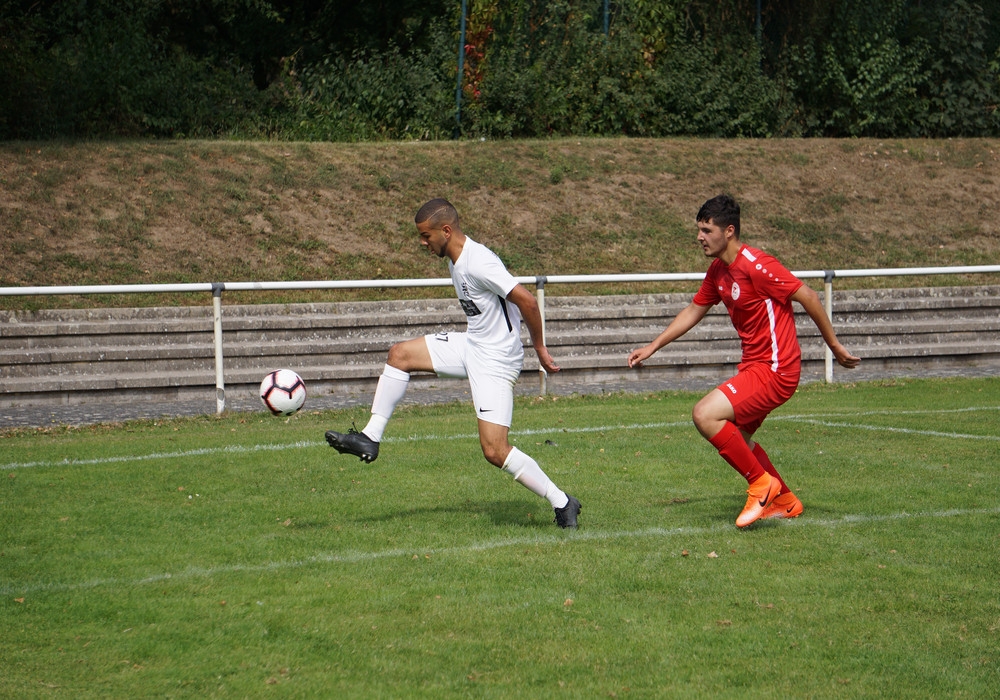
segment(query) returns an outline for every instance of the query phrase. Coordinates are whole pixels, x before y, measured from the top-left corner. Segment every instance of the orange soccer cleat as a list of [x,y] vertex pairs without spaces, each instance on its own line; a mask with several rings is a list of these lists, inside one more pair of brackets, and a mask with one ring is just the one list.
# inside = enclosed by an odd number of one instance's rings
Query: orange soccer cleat
[[749,485],[748,492],[748,499],[744,508],[736,520],[737,527],[743,528],[758,520],[780,491],[781,485],[779,480],[772,477],[765,473]]
[[764,510],[759,519],[778,518],[794,518],[799,516],[803,511],[803,506],[800,500],[791,492],[787,492],[776,497]]

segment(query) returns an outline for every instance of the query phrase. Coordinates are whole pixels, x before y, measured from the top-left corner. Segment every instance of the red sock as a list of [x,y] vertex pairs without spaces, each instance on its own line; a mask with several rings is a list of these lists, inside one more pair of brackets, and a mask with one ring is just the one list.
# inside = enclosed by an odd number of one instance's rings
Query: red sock
[[780,475],[775,468],[764,450],[758,442],[753,449],[753,454],[761,465],[772,477],[777,478],[781,485],[781,489],[779,495],[790,492],[790,490],[785,483]]
[[709,440],[723,458],[750,483],[756,480],[765,473],[765,469],[751,451],[739,430],[731,421],[727,421],[722,430]]

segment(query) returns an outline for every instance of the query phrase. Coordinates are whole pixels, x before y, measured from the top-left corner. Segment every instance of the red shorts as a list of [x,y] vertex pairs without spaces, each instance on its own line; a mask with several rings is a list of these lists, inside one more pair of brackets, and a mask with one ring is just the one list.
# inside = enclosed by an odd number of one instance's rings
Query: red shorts
[[736,376],[719,385],[718,389],[724,393],[733,406],[736,427],[749,434],[753,434],[760,426],[771,411],[785,403],[795,392],[799,383],[800,373],[798,368],[793,372],[773,372],[767,363],[753,363],[739,370]]

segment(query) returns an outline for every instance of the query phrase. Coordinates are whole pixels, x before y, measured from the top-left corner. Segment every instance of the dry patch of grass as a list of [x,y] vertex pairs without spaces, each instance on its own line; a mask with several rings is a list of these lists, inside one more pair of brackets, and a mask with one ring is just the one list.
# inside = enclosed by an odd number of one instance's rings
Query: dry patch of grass
[[[0,146],[0,286],[274,280],[442,277],[442,263],[419,249],[411,219],[415,210],[427,198],[444,195],[459,207],[467,234],[493,247],[518,275],[702,270],[706,263],[694,243],[693,216],[704,199],[725,190],[744,205],[744,240],[776,254],[794,269],[994,264],[1000,257],[998,162],[1000,140],[718,140],[564,139],[537,141],[346,144],[247,142],[6,143]],[[92,305],[118,302],[105,298],[32,300],[31,304]],[[149,298],[127,303],[186,303],[183,298]],[[343,298],[346,293],[322,292],[297,298]],[[23,307],[25,298],[0,298],[0,304]]]

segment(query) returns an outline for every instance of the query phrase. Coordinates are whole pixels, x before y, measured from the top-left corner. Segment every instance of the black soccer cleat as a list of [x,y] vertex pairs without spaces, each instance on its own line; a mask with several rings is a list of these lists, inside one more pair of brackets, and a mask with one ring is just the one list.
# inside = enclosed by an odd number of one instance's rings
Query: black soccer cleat
[[325,433],[325,437],[330,446],[343,454],[351,454],[360,458],[363,462],[371,463],[378,457],[379,449],[379,443],[373,440],[363,433],[358,431],[354,428],[350,428],[348,434],[342,434],[331,430]]
[[582,508],[580,501],[571,495],[568,495],[568,502],[563,508],[554,508],[555,516],[555,523],[560,527],[566,529],[575,529],[578,527],[577,522],[577,517]]

